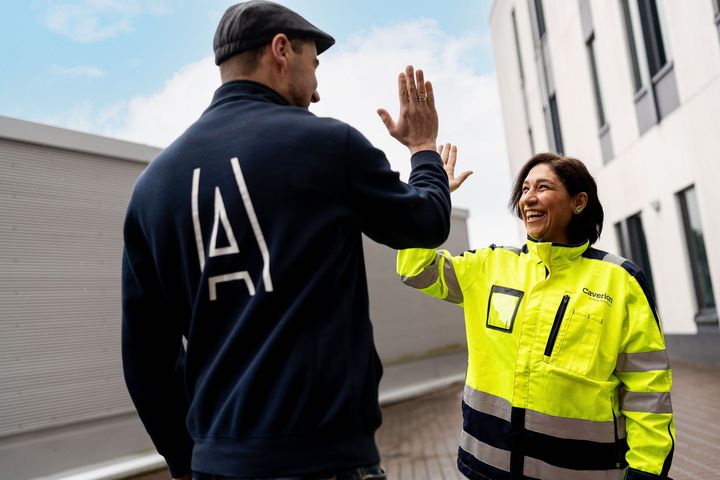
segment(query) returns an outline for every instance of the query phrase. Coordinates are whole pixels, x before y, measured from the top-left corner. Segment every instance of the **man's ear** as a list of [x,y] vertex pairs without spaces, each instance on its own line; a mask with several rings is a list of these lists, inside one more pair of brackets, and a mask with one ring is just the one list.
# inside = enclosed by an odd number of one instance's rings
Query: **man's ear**
[[290,41],[286,35],[282,33],[280,33],[274,36],[270,44],[270,47],[273,58],[278,66],[282,68],[286,68],[288,63],[288,55],[292,48]]

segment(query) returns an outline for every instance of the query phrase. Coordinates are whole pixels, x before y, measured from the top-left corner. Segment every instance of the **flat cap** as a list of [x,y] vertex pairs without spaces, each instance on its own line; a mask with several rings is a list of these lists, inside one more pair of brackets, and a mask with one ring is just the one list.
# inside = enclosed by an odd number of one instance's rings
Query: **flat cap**
[[219,23],[214,37],[213,44],[216,65],[219,65],[228,58],[244,51],[259,47],[268,43],[279,33],[285,33],[290,39],[299,38],[315,40],[318,55],[336,43],[333,37],[319,29],[295,12],[284,6],[265,0],[250,0],[229,7],[224,14]]

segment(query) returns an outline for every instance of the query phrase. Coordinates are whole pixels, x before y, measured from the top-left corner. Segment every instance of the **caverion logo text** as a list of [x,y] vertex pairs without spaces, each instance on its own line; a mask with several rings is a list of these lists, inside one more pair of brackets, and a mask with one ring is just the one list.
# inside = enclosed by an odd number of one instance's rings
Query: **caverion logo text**
[[593,298],[598,300],[605,301],[609,304],[612,304],[613,300],[611,296],[610,296],[606,293],[597,293],[592,291],[587,288],[583,288],[583,293]]

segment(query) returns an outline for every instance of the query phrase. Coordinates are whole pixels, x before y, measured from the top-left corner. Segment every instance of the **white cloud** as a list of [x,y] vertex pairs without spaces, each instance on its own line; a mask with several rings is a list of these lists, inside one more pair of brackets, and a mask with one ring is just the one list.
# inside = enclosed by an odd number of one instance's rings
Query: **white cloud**
[[[210,56],[198,62],[184,67],[173,76],[164,86],[161,91],[151,95],[135,97],[128,102],[123,109],[108,116],[106,124],[106,133],[116,137],[154,145],[166,146],[178,136],[192,123],[197,119],[210,103],[213,93],[220,85],[219,71]],[[107,125],[114,120],[120,121],[116,126]]]
[[[518,231],[506,207],[510,183],[495,75],[480,75],[467,68],[464,59],[477,53],[488,41],[477,36],[457,37],[444,34],[433,20],[417,20],[357,33],[344,45],[338,45],[321,56],[318,74],[321,102],[310,107],[318,115],[338,118],[358,128],[374,144],[385,151],[393,167],[407,177],[410,169],[407,149],[390,137],[376,113],[377,107],[384,107],[396,117],[398,108],[397,93],[397,74],[409,63],[423,68],[427,78],[433,82],[440,119],[440,142],[451,142],[459,145],[458,170],[472,169],[475,173],[453,196],[455,206],[470,209],[469,227],[472,247],[479,248],[494,242],[500,244],[518,244]],[[136,97],[127,102],[99,112],[93,108],[75,112],[74,122],[80,124],[84,115],[92,117],[96,132],[143,143],[165,146],[185,130],[206,108],[214,91],[219,85],[219,73],[209,57],[178,71],[156,94]]]
[[132,0],[78,0],[59,3],[52,3],[48,6],[43,19],[45,24],[50,30],[68,37],[78,42],[91,42],[133,31],[131,19],[144,14],[161,14],[167,10],[167,2],[163,0],[146,1]]
[[70,67],[63,67],[55,65],[51,65],[49,69],[50,74],[57,77],[70,78],[101,78],[105,76],[105,72],[101,69],[96,67],[83,65]]

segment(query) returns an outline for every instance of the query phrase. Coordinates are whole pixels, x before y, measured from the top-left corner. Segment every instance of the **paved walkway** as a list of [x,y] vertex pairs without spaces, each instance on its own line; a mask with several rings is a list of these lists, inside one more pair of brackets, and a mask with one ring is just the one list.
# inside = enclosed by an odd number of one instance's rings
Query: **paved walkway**
[[[376,435],[383,459],[383,465],[388,472],[390,480],[440,480],[463,479],[455,465],[457,440],[461,425],[460,404],[462,385],[457,384],[436,393],[412,400],[384,407],[384,423]],[[720,367],[696,366],[673,361],[674,381],[673,402],[676,418],[677,441],[673,465],[670,473],[674,480],[716,480],[720,478]],[[142,480],[167,480],[167,473],[142,476]]]

